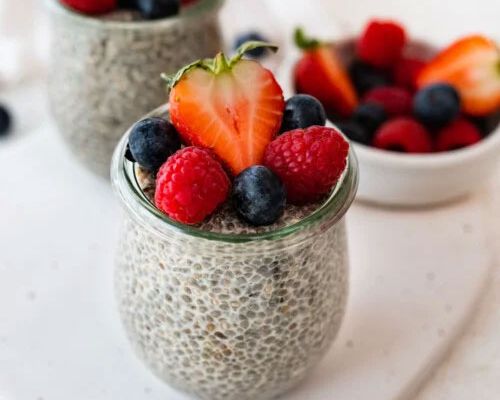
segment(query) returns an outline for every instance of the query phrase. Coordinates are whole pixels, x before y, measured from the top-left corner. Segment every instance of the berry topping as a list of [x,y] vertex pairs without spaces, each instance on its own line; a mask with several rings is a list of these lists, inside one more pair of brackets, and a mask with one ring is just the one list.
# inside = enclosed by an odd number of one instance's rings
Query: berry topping
[[341,132],[352,141],[366,145],[370,145],[372,140],[372,135],[362,126],[358,122],[352,121],[344,121],[336,123],[336,125]]
[[480,132],[473,123],[461,117],[451,123],[438,132],[436,139],[436,151],[449,151],[459,149],[471,145],[480,141],[482,137]]
[[10,131],[12,123],[12,119],[10,113],[6,107],[0,104],[0,137],[2,136],[6,136]]
[[429,133],[424,126],[412,118],[406,117],[399,117],[384,123],[375,134],[373,141],[374,147],[386,150],[409,153],[427,153],[432,151],[432,141]]
[[227,198],[230,188],[230,182],[222,166],[214,157],[210,150],[194,147],[187,147],[178,151],[165,162],[158,172],[156,181],[155,200],[156,207],[165,213],[171,218],[182,223],[191,224],[199,223],[216,210]]
[[499,126],[500,122],[500,112],[498,112],[487,116],[479,117],[474,117],[470,119],[477,127],[481,133],[483,137],[487,136],[495,130]]
[[[252,32],[241,33],[236,39],[234,45],[234,50],[237,51],[241,46],[250,41],[254,41],[267,42],[267,39],[262,35],[260,33],[251,31]],[[257,47],[250,50],[245,53],[253,58],[259,58],[263,57],[266,53],[266,47]]]
[[180,0],[136,0],[136,7],[141,14],[143,18],[150,20],[160,19],[176,15],[179,13],[180,7]]
[[470,115],[483,116],[497,111],[500,107],[500,53],[495,43],[487,38],[478,35],[466,37],[456,42],[442,52],[421,71],[418,78],[418,86],[423,87],[435,82],[446,82],[454,86],[460,94],[464,111]]
[[117,0],[61,0],[61,2],[72,9],[85,14],[94,15],[101,14],[113,11],[117,6]]
[[319,125],[324,126],[326,122],[326,114],[323,106],[317,99],[309,95],[299,94],[300,95],[295,95],[286,101],[284,113],[280,132],[285,132],[296,129],[310,127],[308,126]]
[[404,57],[399,60],[394,68],[393,73],[393,78],[395,85],[399,87],[404,88],[413,92],[417,86],[417,79],[419,74],[425,66],[426,62],[422,60],[408,57]]
[[349,117],[352,113],[358,102],[356,93],[346,70],[331,45],[321,43],[317,40],[306,38],[302,30],[298,29],[295,34],[295,39],[297,46],[303,50],[303,55],[296,65],[294,72],[296,91],[299,93],[304,93],[316,97],[324,106],[327,114],[343,117]]
[[182,146],[177,132],[171,123],[164,119],[155,117],[145,119],[135,124],[133,127],[129,137],[129,147],[132,158],[143,167],[152,172],[157,171],[166,160]]
[[173,123],[185,141],[192,145],[210,148],[226,163],[235,175],[250,166],[261,163],[266,148],[280,128],[284,106],[283,92],[271,72],[255,61],[241,59],[245,52],[261,46],[276,48],[259,42],[249,42],[240,48],[237,54],[229,61],[222,52],[214,59],[201,60],[183,68],[175,76],[168,78],[171,89],[170,98],[170,115]]
[[390,86],[385,87],[380,87],[373,89],[367,93],[363,98],[364,103],[370,102],[377,103],[383,106],[388,116],[392,117],[399,116],[410,115],[412,110],[412,95],[406,90],[401,88]]
[[387,115],[383,106],[379,104],[374,102],[370,102],[359,105],[354,112],[353,116],[353,120],[360,124],[368,133],[373,134],[378,127],[387,120]]
[[269,145],[265,153],[264,164],[276,173],[285,184],[288,200],[295,204],[303,204],[317,200],[329,193],[340,177],[346,166],[349,144],[336,129],[318,126],[313,126],[303,130],[299,129],[288,132],[280,136]]
[[460,98],[458,93],[451,85],[445,84],[435,84],[422,88],[415,96],[413,106],[414,115],[424,124],[430,128],[438,128],[447,124],[456,118],[460,111]]
[[232,202],[238,214],[242,219],[255,226],[268,225],[276,221],[283,215],[286,202],[286,192],[283,184],[277,175],[265,166],[258,165],[250,167],[241,172],[235,179],[232,194]]
[[357,55],[362,61],[379,68],[387,68],[393,66],[400,58],[404,47],[406,43],[406,34],[404,29],[399,25],[391,21],[373,20],[367,26],[357,43]]
[[358,93],[362,94],[374,88],[382,86],[389,86],[391,83],[387,72],[357,60],[352,63],[349,69],[349,73],[351,78]]
[[118,8],[123,9],[136,9],[137,7],[137,0],[117,0]]

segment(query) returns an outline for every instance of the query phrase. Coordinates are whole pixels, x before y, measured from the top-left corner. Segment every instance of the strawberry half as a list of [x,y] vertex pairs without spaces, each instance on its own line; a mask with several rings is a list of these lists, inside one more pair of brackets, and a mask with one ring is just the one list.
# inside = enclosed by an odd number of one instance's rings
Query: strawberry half
[[417,86],[422,87],[435,82],[446,82],[454,86],[460,92],[464,111],[469,114],[479,116],[490,114],[500,108],[500,52],[493,41],[483,36],[473,35],[459,40],[443,51],[420,72],[417,81]]
[[284,100],[282,90],[271,72],[255,61],[242,59],[245,52],[260,47],[278,48],[262,42],[247,42],[240,47],[233,58],[227,59],[223,53],[219,53],[214,59],[199,60],[183,68],[173,77],[167,78],[171,89],[170,98],[170,116],[172,122],[186,143],[211,149],[224,161],[235,175],[250,166],[261,163],[266,148],[279,130],[284,110]]
[[348,118],[353,112],[358,103],[356,92],[346,70],[339,59],[333,47],[329,44],[322,43],[317,40],[306,38],[302,30],[298,28],[295,33],[295,41],[298,47],[304,51],[302,57],[295,66],[294,74],[296,91],[314,96],[322,103],[328,114],[345,118]]

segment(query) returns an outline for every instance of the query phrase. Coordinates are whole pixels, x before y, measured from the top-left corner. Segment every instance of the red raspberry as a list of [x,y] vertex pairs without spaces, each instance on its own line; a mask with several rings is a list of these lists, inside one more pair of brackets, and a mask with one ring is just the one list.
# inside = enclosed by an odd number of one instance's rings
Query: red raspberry
[[411,118],[407,117],[400,117],[391,120],[383,124],[376,132],[373,141],[373,146],[381,149],[409,153],[427,153],[432,151],[432,142],[430,134],[423,125]]
[[338,180],[346,166],[349,144],[336,129],[319,126],[313,126],[306,129],[296,129],[283,134],[268,145],[264,158],[264,164],[276,173],[282,180],[287,190],[287,196],[290,203],[301,204],[318,200],[323,196],[330,192],[333,186]]
[[476,126],[471,122],[462,117],[460,117],[442,129],[438,132],[436,140],[436,151],[449,151],[459,149],[471,145],[480,141],[482,137]]
[[156,207],[164,212],[171,218],[177,221],[188,224],[195,224],[201,222],[226,200],[230,187],[229,179],[220,163],[216,160],[210,150],[196,147],[187,147],[178,151],[164,163],[157,174],[155,200]]
[[62,3],[77,11],[87,14],[93,15],[106,13],[112,11],[117,8],[117,0],[61,0]]
[[408,58],[402,57],[397,63],[393,71],[393,77],[395,84],[399,87],[407,89],[413,92],[416,90],[416,84],[417,78],[420,72],[425,66],[426,62],[422,60],[408,57]]
[[367,26],[357,43],[357,53],[359,58],[365,62],[379,68],[387,68],[393,66],[401,56],[404,47],[406,43],[406,34],[404,28],[398,24],[391,21],[373,20]]
[[410,115],[412,111],[412,96],[407,90],[392,86],[385,86],[381,87],[377,87],[367,92],[363,99],[363,102],[372,102],[377,103],[383,106],[387,114],[392,117],[399,116]]

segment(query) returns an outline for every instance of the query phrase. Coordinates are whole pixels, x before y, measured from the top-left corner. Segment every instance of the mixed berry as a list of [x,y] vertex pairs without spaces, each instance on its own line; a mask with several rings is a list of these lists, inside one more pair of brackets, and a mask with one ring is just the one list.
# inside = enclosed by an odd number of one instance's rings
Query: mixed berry
[[500,53],[495,43],[486,37],[478,35],[468,36],[457,41],[430,60],[417,58],[406,54],[409,42],[408,34],[402,25],[392,21],[372,20],[353,44],[354,59],[347,62],[348,57],[330,45],[307,37],[299,28],[295,35],[296,45],[304,51],[294,70],[295,92],[314,96],[322,103],[329,118],[353,141],[382,149],[407,153],[424,153],[450,151],[474,144],[493,131],[498,124],[500,112]]
[[256,61],[243,58],[246,52],[263,46],[274,51],[276,47],[259,42],[247,42],[240,47],[235,56],[229,59],[221,52],[213,59],[199,60],[183,68],[175,75],[166,77],[170,90],[170,121],[159,118],[148,118],[139,122],[132,128],[125,157],[156,176],[154,201],[157,208],[176,221],[187,224],[201,223],[224,204],[229,204],[242,221],[257,226],[274,224],[283,214],[287,203],[301,205],[318,201],[329,194],[346,168],[349,145],[340,132],[335,129],[325,127],[326,114],[321,102],[309,95],[295,95],[285,102],[282,91],[273,74]]
[[59,0],[65,5],[78,12],[89,15],[99,15],[109,13],[119,9],[126,10],[133,10],[139,12],[142,18],[148,20],[152,20],[170,17],[178,14],[181,8],[189,5],[198,0]]

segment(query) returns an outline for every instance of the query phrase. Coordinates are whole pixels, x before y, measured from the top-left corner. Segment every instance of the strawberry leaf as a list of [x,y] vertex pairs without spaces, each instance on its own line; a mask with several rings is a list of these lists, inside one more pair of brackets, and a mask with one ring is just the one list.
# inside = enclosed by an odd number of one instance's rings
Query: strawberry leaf
[[247,41],[240,46],[236,51],[236,55],[231,59],[229,65],[231,66],[235,64],[244,56],[246,52],[259,48],[267,48],[274,52],[278,52],[278,46],[266,42],[260,41]]
[[299,27],[295,29],[294,36],[294,40],[297,47],[303,50],[313,50],[321,46],[322,44],[319,40],[312,38],[311,38],[307,36],[302,28]]

